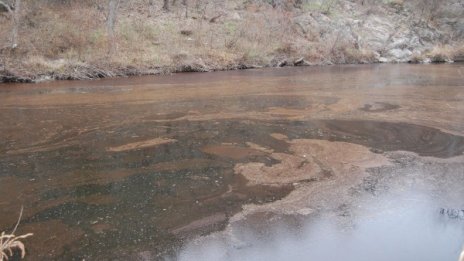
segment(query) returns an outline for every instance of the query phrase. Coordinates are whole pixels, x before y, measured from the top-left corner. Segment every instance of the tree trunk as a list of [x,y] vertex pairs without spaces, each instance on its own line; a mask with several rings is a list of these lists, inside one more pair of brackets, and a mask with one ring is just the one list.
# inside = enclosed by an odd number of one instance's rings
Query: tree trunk
[[15,49],[18,45],[18,31],[20,19],[21,1],[22,0],[16,0],[15,3],[15,7],[13,15],[13,20],[12,39],[12,48]]
[[187,0],[182,0],[182,4],[184,5],[185,9],[185,18],[188,18],[188,4]]
[[108,9],[107,24],[107,29],[109,44],[109,53],[111,56],[114,52],[115,46],[115,32],[114,28],[116,23],[117,14],[117,10],[119,5],[120,0],[110,0],[109,3]]
[[152,15],[154,11],[154,0],[150,0],[148,1],[149,7],[149,11],[150,15]]
[[169,11],[169,0],[163,0],[163,10],[168,11]]

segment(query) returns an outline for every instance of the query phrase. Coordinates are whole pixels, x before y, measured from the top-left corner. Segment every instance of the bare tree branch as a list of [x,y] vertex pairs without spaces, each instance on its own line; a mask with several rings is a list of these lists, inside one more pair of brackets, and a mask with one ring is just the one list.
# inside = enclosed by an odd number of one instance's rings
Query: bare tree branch
[[0,1],[0,12],[7,12],[12,13],[12,9],[10,5],[7,4],[2,1]]

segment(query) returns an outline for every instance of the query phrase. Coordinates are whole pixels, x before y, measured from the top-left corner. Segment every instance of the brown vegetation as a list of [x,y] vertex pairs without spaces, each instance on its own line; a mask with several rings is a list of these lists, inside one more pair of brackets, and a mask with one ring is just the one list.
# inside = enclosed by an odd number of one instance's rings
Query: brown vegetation
[[461,59],[463,59],[459,57],[464,57],[464,43],[460,43],[452,45],[444,45],[440,44],[435,46],[431,49],[427,50],[421,54],[417,54],[417,53],[413,55],[410,62],[415,63],[428,63],[426,62],[441,63],[450,62]]
[[[373,12],[391,12],[384,8],[403,9],[406,1],[395,0],[381,1],[363,1],[333,0],[327,1],[305,0],[234,0],[230,1],[210,0],[166,0],[162,1],[144,0],[121,1],[117,0],[87,0],[83,1],[63,0],[4,0],[2,5],[5,10],[0,13],[0,81],[25,81],[37,79],[87,79],[120,75],[149,74],[184,71],[203,71],[268,66],[345,63],[369,63],[378,61],[374,51],[359,43],[357,38],[353,39],[353,28],[344,26],[343,19],[368,16]],[[435,14],[428,0],[415,0],[422,16],[430,20]],[[297,22],[298,17],[328,21],[323,27],[318,28]],[[357,4],[356,10],[346,13],[344,3]]]

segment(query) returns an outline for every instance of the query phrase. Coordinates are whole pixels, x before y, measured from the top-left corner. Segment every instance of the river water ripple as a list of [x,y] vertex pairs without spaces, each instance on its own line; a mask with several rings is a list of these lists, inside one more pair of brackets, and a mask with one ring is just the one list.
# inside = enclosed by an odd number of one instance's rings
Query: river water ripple
[[368,65],[270,69],[139,77],[93,81],[40,83],[33,85],[11,84],[0,85],[0,231],[8,231],[13,228],[22,205],[25,211],[18,233],[34,233],[33,237],[25,240],[29,260],[298,260],[457,260],[464,238],[464,218],[459,213],[464,207],[464,65]]

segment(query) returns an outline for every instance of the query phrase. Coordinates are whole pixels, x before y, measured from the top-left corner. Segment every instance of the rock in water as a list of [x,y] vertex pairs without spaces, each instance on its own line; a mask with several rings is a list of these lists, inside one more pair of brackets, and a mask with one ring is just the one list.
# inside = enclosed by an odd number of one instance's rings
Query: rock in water
[[447,216],[448,218],[455,219],[464,219],[464,210],[454,209],[449,209],[441,208],[440,210],[440,214],[443,215]]

